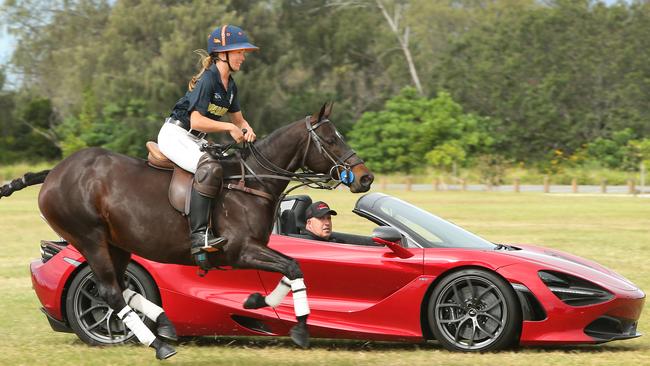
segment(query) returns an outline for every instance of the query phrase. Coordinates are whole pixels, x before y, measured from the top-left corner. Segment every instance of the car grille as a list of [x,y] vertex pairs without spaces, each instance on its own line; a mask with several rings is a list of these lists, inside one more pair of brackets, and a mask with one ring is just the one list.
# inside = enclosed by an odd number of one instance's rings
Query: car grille
[[41,258],[43,263],[46,263],[48,261],[61,251],[64,247],[69,244],[65,241],[58,241],[42,240],[40,246]]
[[636,337],[637,336],[637,322],[635,321],[608,316],[601,316],[586,327],[584,331],[586,334],[599,340],[606,341],[616,339]]

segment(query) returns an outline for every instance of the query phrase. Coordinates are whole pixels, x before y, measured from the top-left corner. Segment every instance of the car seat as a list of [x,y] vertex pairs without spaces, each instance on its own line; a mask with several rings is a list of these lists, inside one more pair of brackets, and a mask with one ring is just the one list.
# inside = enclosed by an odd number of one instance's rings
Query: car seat
[[283,201],[289,201],[293,200],[295,201],[292,207],[283,211],[280,217],[281,229],[281,233],[285,235],[300,235],[305,233],[306,219],[306,210],[312,203],[312,199],[306,195],[287,196]]

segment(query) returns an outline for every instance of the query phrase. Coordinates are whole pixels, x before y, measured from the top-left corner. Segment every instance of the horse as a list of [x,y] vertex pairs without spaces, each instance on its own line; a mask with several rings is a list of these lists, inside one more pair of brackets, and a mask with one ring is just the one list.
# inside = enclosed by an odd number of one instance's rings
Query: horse
[[[100,296],[144,345],[154,348],[158,359],[170,358],[177,351],[163,340],[176,340],[176,330],[161,308],[126,287],[123,278],[132,253],[156,262],[186,265],[196,265],[190,253],[189,227],[187,219],[170,205],[167,195],[172,173],[147,166],[147,161],[95,147],[73,153],[49,171],[30,173],[0,188],[0,198],[29,185],[43,183],[38,198],[39,210],[55,232],[77,248],[87,261],[95,276]],[[232,190],[224,189],[216,200],[212,214],[217,224],[215,232],[227,239],[227,244],[215,253],[208,253],[209,262],[215,267],[228,266],[234,269],[253,269],[280,273],[284,275],[274,290],[266,297],[258,293],[251,294],[242,306],[253,309],[269,306],[275,307],[292,290],[297,323],[290,331],[291,338],[299,347],[308,348],[309,336],[307,326],[308,306],[306,288],[300,267],[295,260],[267,246],[280,199],[290,181],[278,176],[279,172],[291,173],[301,169],[324,175],[349,174],[359,178],[349,184],[350,191],[356,193],[368,191],[374,178],[364,163],[348,145],[329,118],[333,104],[325,103],[319,112],[275,130],[266,138],[256,141],[249,149],[256,153],[242,154],[243,163],[252,173],[245,175],[247,189]],[[157,324],[157,338],[133,311],[132,306]],[[232,156],[222,161],[226,173],[229,165],[241,165]],[[228,186],[228,177],[224,177],[224,186]],[[250,194],[250,190],[267,194]]]

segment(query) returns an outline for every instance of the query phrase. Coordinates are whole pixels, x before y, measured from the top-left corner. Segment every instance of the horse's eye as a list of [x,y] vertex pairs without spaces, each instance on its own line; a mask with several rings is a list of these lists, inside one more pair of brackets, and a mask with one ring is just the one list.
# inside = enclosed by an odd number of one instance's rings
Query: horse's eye
[[323,140],[327,143],[327,144],[332,145],[335,143],[335,139],[331,138],[327,138]]

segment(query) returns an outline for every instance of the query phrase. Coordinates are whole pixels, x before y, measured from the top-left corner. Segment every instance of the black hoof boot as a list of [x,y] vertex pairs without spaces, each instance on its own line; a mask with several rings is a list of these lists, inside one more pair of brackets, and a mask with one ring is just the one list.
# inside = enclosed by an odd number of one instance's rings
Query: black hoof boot
[[262,308],[268,306],[265,301],[265,297],[263,296],[259,293],[252,293],[246,300],[242,306],[246,309],[255,309]]
[[165,313],[161,313],[158,317],[156,321],[157,329],[157,335],[166,340],[176,342],[178,339],[174,326],[168,318]]
[[177,353],[174,348],[156,338],[152,343],[150,346],[151,347],[156,349],[156,358],[160,360],[163,360],[171,357]]
[[309,334],[305,323],[300,323],[290,329],[290,336],[294,343],[300,347],[305,349],[309,347]]

